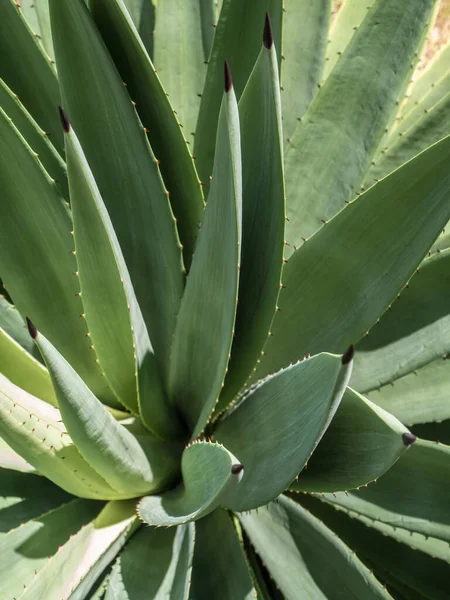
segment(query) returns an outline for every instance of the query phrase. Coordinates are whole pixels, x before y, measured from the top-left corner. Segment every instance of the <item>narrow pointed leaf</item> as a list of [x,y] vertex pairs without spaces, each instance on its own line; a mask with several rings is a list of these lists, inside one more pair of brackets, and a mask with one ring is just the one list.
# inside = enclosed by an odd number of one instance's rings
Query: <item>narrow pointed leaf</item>
[[28,22],[49,58],[52,59],[54,58],[53,46],[50,23],[48,0],[25,0],[21,2],[20,6],[25,18]]
[[204,60],[208,61],[210,54],[215,33],[215,30],[218,18],[218,2],[215,0],[200,0],[200,13],[202,33],[203,49]]
[[[181,252],[173,217],[156,162],[125,87],[108,53],[83,0],[50,0],[50,10],[59,78],[65,107],[77,134],[106,206],[118,238],[150,336],[163,376],[167,365],[170,343],[183,286]],[[126,152],[111,150],[115,148],[127,148]]]
[[[70,128],[66,137],[66,150],[76,253],[82,298],[91,340],[106,378],[120,401],[136,414],[141,410],[144,420],[152,431],[163,436],[170,436],[180,431],[175,414],[171,413],[163,391],[153,350],[140,308],[137,303],[132,283],[111,221],[82,149],[74,131]],[[99,281],[98,272],[103,275]]]
[[352,200],[357,193],[391,115],[396,110],[396,102],[410,76],[417,47],[436,0],[403,0],[393,3],[389,0],[378,0],[373,6],[352,39],[338,63],[319,91],[304,117],[298,125],[286,154],[286,176],[287,216],[286,240],[291,246],[288,250],[287,257],[308,238],[345,206],[345,202]]
[[[276,314],[269,338],[254,379],[259,378],[306,354],[323,351],[342,352],[349,344],[361,338],[394,300],[413,273],[450,215],[450,176],[446,165],[450,157],[450,137],[447,137],[374,186],[344,209],[293,255],[284,269],[282,280],[286,288],[281,290],[279,301],[280,311]],[[335,302],[340,297],[343,304]]]
[[[430,259],[425,260],[418,271],[412,278],[407,287],[380,320],[360,342],[358,348],[353,381],[354,387],[363,393],[374,390],[391,383],[436,359],[440,358],[450,351],[450,317],[445,299],[450,290],[450,252],[443,252]],[[439,410],[437,403],[434,409]]]
[[239,114],[241,126],[243,186],[242,197],[242,245],[239,281],[239,299],[236,318],[235,331],[227,377],[218,407],[224,407],[242,387],[256,363],[267,337],[275,310],[279,291],[284,245],[284,229],[285,217],[281,113],[277,59],[274,44],[268,50],[264,45],[239,103]]
[[19,313],[15,306],[8,301],[5,296],[0,296],[0,326],[9,337],[10,337],[18,344],[29,354],[34,358],[43,364],[43,360],[33,341],[30,337],[28,332],[26,323]]
[[175,528],[163,529],[145,527],[135,534],[117,560],[112,570],[104,600],[140,600],[146,597],[156,600],[164,600],[168,597],[172,600],[183,600],[188,597],[190,584],[195,532],[193,523]]
[[282,4],[281,0],[252,0],[244,2],[237,0],[224,0],[217,25],[213,44],[210,55],[195,136],[194,154],[196,158],[196,165],[201,180],[207,190],[213,169],[215,148],[215,134],[219,117],[222,95],[222,67],[224,60],[228,62],[232,71],[235,90],[238,99],[240,98],[261,48],[261,42],[265,16],[267,11],[272,21],[273,35],[278,52],[278,59],[281,59]]
[[347,388],[338,409],[322,439],[296,482],[291,485],[289,489],[302,491],[331,492],[346,490],[358,487],[376,479],[389,469],[408,447],[402,438],[403,434],[408,434],[408,430],[394,417],[351,389]]
[[196,522],[195,550],[193,564],[191,597],[200,600],[234,600],[238,598],[244,600],[254,599],[256,595],[250,576],[243,549],[238,539],[231,515],[220,508]]
[[182,456],[181,465],[183,481],[180,485],[160,496],[147,496],[140,501],[137,510],[139,518],[149,525],[164,526],[172,526],[182,524],[199,519],[210,513],[222,504],[240,483],[243,473],[243,467],[239,460],[224,447],[219,444],[200,441],[193,443],[186,448]]
[[57,107],[61,104],[58,84],[54,68],[42,50],[14,0],[3,0],[0,6],[0,55],[9,59],[1,61],[0,76],[12,91],[19,96],[21,101],[42,129],[51,135],[52,142],[56,149],[62,153],[63,145],[63,139],[58,120]]
[[155,9],[154,0],[123,0],[142,41],[150,57],[153,58],[153,35],[155,20]]
[[68,434],[61,418],[61,414],[59,410],[19,388],[0,375],[0,434],[8,445],[40,473],[68,492],[80,497],[97,499],[120,498],[121,494],[114,490],[84,459]]
[[241,155],[238,109],[234,92],[232,88],[224,94],[219,124],[215,165],[211,189],[204,215],[191,268],[178,315],[171,356],[169,388],[172,399],[178,407],[187,423],[193,439],[200,434],[211,414],[220,392],[227,367],[234,325],[238,287],[238,273],[240,254],[242,207]]
[[0,353],[1,357],[0,368],[1,373],[13,383],[33,395],[55,406],[57,405],[56,399],[47,369],[41,362],[37,360],[23,348],[0,327]]
[[36,331],[35,340],[45,360],[51,376],[62,418],[69,434],[84,457],[107,482],[124,497],[134,497],[146,492],[155,491],[172,479],[176,470],[175,445],[167,444],[149,436],[149,444],[144,444],[109,413],[105,406],[101,404],[72,368],[44,336]]
[[279,501],[247,514],[240,514],[239,518],[252,543],[287,600],[334,599],[382,599],[389,600],[391,597],[370,571],[360,561],[350,548],[343,543],[336,535],[314,516],[288,498],[282,496]]
[[[203,196],[191,153],[178,122],[180,118],[174,111],[152,63],[134,26],[122,0],[90,0],[90,8],[97,26],[117,67],[131,97],[137,104],[136,108],[144,126],[149,130],[148,136],[159,163],[160,170],[166,186],[170,193],[170,202],[177,221],[177,226],[181,241],[185,265],[189,268],[203,211]],[[189,62],[187,56],[183,53],[183,65]],[[158,6],[158,14],[168,9]],[[188,130],[184,129],[184,135],[188,137]],[[183,25],[182,31],[185,32],[187,26]],[[202,61],[199,66],[204,69]],[[147,9],[142,5],[142,11]]]
[[[100,374],[99,366],[94,363],[95,353],[89,349],[86,322],[80,316],[83,312],[82,301],[75,295],[79,293],[79,283],[73,273],[77,271],[72,235],[72,222],[68,207],[39,161],[18,131],[4,113],[0,110],[0,183],[5,198],[0,204],[0,271],[5,285],[22,315],[30,315],[37,326],[48,337],[102,401],[118,405],[113,394]],[[39,210],[30,210],[30,206],[39,206]]]
[[47,172],[56,182],[56,187],[64,198],[68,199],[68,193],[66,169],[65,164],[53,145],[49,135],[39,126],[30,114],[25,108],[18,96],[13,93],[8,87],[4,81],[0,79],[0,105],[33,150],[39,157],[40,161]]
[[221,418],[213,434],[215,439],[231,450],[245,466],[245,473],[242,481],[225,506],[233,510],[240,511],[256,508],[274,499],[288,487],[302,469],[327,428],[339,404],[351,373],[351,363],[342,366],[341,357],[328,354],[321,354],[287,368],[255,385]]
[[[304,114],[315,95],[321,81],[325,60],[331,11],[331,0],[318,0],[314,2],[290,0],[285,0],[283,18],[283,46],[282,50],[283,58],[281,65],[281,78],[282,90],[281,95],[283,110],[283,131],[285,140],[289,142],[291,136],[294,132],[298,121]],[[280,46],[276,45],[279,53]]]

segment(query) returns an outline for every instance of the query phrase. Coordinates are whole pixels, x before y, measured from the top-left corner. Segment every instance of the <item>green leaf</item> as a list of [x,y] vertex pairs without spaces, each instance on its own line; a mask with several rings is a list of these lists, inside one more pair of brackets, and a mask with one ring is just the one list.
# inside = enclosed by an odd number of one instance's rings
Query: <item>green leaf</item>
[[348,546],[344,543],[318,519],[288,498],[281,496],[278,502],[270,504],[255,511],[240,514],[239,518],[252,543],[287,600],[326,600],[332,598],[333,600],[390,599],[389,595],[375,577],[360,561]]
[[186,523],[203,517],[222,505],[238,486],[242,478],[243,466],[223,445],[201,441],[197,441],[188,446],[183,453],[181,463],[183,482],[176,487],[160,496],[155,495],[144,497],[138,505],[137,510],[139,518],[149,525],[164,526],[172,526]]
[[380,182],[350,204],[293,255],[284,269],[282,280],[286,288],[281,290],[279,301],[280,310],[276,314],[260,365],[255,374],[254,380],[309,353],[313,354],[321,351],[342,352],[348,345],[360,339],[393,301],[411,276],[450,215],[450,176],[447,166],[450,155],[450,136],[433,146]]
[[390,468],[407,448],[405,441],[409,444],[408,430],[394,417],[351,389],[347,388],[338,409],[322,439],[298,479],[289,489],[303,491],[332,492],[356,488],[376,479]]
[[215,28],[218,20],[217,7],[219,3],[214,0],[200,0],[200,14],[202,31],[203,51],[205,61],[208,61],[210,54],[215,33]]
[[50,59],[54,58],[53,46],[50,23],[48,0],[22,0],[20,6],[25,18],[29,24]]
[[353,518],[317,500],[307,496],[302,496],[298,499],[303,505],[335,532],[351,547],[355,548],[358,555],[370,569],[374,569],[378,577],[389,582],[393,579],[401,582],[409,588],[415,591],[415,595],[406,595],[407,600],[446,600],[448,595],[448,586],[449,566],[446,562],[432,557],[384,535],[372,528],[367,527]]
[[[207,71],[195,136],[194,154],[200,178],[207,190],[209,186],[209,179],[213,170],[215,147],[215,140],[223,90],[222,83],[222,66],[225,60],[229,63],[233,76],[233,84],[239,100],[260,51],[265,14],[266,10],[271,17],[276,48],[281,49],[282,7],[282,0],[248,0],[244,3],[240,0],[224,0],[216,30]],[[277,58],[281,58],[281,52]]]
[[[354,387],[362,392],[367,392],[393,383],[400,378],[441,357],[450,351],[450,318],[448,314],[448,306],[445,298],[450,292],[450,252],[444,252],[424,261],[398,299],[391,305],[378,324],[371,329],[368,336],[364,337],[358,345],[353,382]],[[443,418],[445,414],[439,412],[439,404],[427,410],[436,411],[436,418]],[[372,397],[377,402],[378,394]],[[415,422],[406,418],[407,423]],[[423,405],[422,410],[426,411],[427,407]]]
[[238,539],[231,515],[221,509],[217,509],[213,512],[195,523],[195,547],[193,563],[191,597],[197,600],[234,600],[238,599],[249,600],[256,598],[256,594],[252,584],[243,549]]
[[[64,546],[75,533],[97,516],[102,507],[102,503],[86,500],[74,499],[39,516],[34,517],[21,526],[11,530],[0,538],[0,550],[2,557],[0,565],[0,598],[38,598],[38,595],[32,595],[33,588],[58,555],[58,546]],[[47,600],[54,600],[50,595],[40,595]],[[59,580],[58,585],[64,585],[63,581]]]
[[11,448],[46,477],[68,492],[81,497],[99,499],[120,498],[120,494],[112,489],[106,482],[84,459],[68,434],[61,418],[61,414],[59,410],[19,388],[0,375],[0,435]]
[[283,44],[281,70],[283,121],[284,138],[288,143],[297,125],[297,121],[303,116],[315,95],[322,78],[327,46],[331,9],[331,0],[317,0],[313,2],[290,0],[285,0],[283,18]]
[[33,341],[29,335],[26,324],[21,316],[15,306],[8,301],[5,296],[0,295],[0,326],[6,334],[10,337],[35,359],[43,364],[43,360]]
[[119,241],[163,376],[167,367],[170,344],[183,287],[183,276],[180,246],[173,217],[156,162],[126,90],[85,5],[83,0],[49,0],[58,72],[65,108],[73,124],[110,216]]
[[42,334],[32,331],[31,325],[31,331],[47,365],[54,387],[63,421],[69,434],[87,461],[122,498],[131,498],[145,493],[159,490],[172,480],[177,471],[178,444],[165,443],[148,435],[148,443],[144,443],[128,430],[110,414],[105,406],[101,404],[72,368]]
[[450,445],[450,419],[439,422],[434,422],[419,424],[411,427],[411,431],[416,435],[424,439],[440,442],[447,445]]
[[5,376],[12,382],[31,394],[55,406],[57,402],[47,369],[21,346],[0,327],[0,342],[1,368],[1,373]]
[[0,437],[0,469],[10,469],[21,472],[26,473],[35,473],[36,471],[34,467],[28,463],[23,457],[18,454]]
[[0,484],[2,492],[0,499],[0,540],[4,539],[8,532],[17,528],[27,521],[35,519],[72,500],[71,496],[42,476],[1,468],[0,473]]
[[287,257],[308,238],[356,196],[391,115],[395,110],[398,97],[409,77],[416,50],[436,0],[377,0],[356,32],[336,66],[328,77],[293,135],[285,159],[287,214],[286,240],[291,246],[287,253]]
[[199,0],[158,0],[154,33],[154,63],[165,89],[168,93],[172,104],[184,129],[187,139],[192,139],[191,134],[195,132],[202,91],[206,73],[202,29],[201,8]]
[[302,469],[327,428],[338,406],[351,373],[351,363],[342,365],[340,357],[328,354],[321,354],[287,368],[255,385],[223,415],[214,431],[213,437],[236,455],[246,468],[242,481],[225,506],[236,511],[249,510],[260,506],[272,500],[285,490]]
[[[79,297],[79,283],[73,273],[77,271],[73,242],[71,237],[72,223],[68,207],[38,160],[19,132],[0,109],[0,183],[4,196],[4,201],[0,203],[0,272],[5,285],[22,315],[29,315],[37,326],[52,342],[72,365],[97,396],[104,402],[118,405],[113,394],[102,377],[98,365],[94,363],[95,353],[89,349],[90,342],[86,336],[87,330],[85,321],[79,315],[84,313],[82,303]],[[39,210],[31,210],[30,206],[39,207]]]
[[66,169],[65,164],[53,145],[48,134],[44,132],[25,108],[18,96],[13,93],[8,87],[4,81],[0,79],[0,105],[33,150],[39,157],[40,161],[47,172],[55,181],[57,189],[64,198],[68,199],[68,193]]
[[[106,378],[120,401],[136,414],[141,411],[145,424],[158,435],[169,437],[178,434],[181,428],[165,397],[159,377],[154,353],[117,237],[95,181],[75,133],[68,123],[66,115],[61,113],[69,130],[66,137],[66,149],[76,252],[82,298],[91,340]],[[103,275],[99,281],[98,272]]]
[[[155,69],[121,0],[90,0],[90,7],[95,21],[113,59],[132,98],[137,104],[136,108],[144,126],[148,129],[148,136],[158,160],[164,182],[170,193],[170,202],[176,218],[178,230],[183,248],[185,266],[189,268],[203,211],[203,195],[189,147],[181,131],[178,120],[156,73]],[[158,6],[158,15],[162,9]]]
[[236,309],[240,255],[242,204],[241,152],[238,108],[232,86],[224,95],[219,123],[215,164],[211,189],[204,215],[191,268],[182,300],[175,330],[171,356],[169,384],[170,396],[181,412],[194,438],[200,434],[209,418],[220,393],[226,371],[232,339]]
[[63,139],[56,108],[61,103],[58,83],[54,69],[27,24],[14,0],[3,0],[0,5],[0,55],[8,59],[1,62],[0,71],[0,76],[12,91],[19,96],[22,103],[44,131],[50,134],[53,144],[58,151],[62,153],[63,145]]
[[130,15],[142,41],[150,57],[153,58],[153,35],[155,20],[155,11],[154,0],[124,0],[125,5]]
[[268,49],[264,45],[239,103],[239,115],[241,126],[242,154],[242,244],[239,280],[239,300],[236,317],[235,330],[228,372],[218,408],[225,407],[244,384],[259,357],[268,334],[275,310],[280,287],[281,270],[283,262],[285,216],[281,111],[277,59],[274,45]]
[[135,534],[117,560],[112,570],[104,600],[141,600],[146,597],[155,600],[183,600],[188,597],[191,574],[192,557],[194,550],[194,524],[186,524],[175,528],[161,529],[145,527]]

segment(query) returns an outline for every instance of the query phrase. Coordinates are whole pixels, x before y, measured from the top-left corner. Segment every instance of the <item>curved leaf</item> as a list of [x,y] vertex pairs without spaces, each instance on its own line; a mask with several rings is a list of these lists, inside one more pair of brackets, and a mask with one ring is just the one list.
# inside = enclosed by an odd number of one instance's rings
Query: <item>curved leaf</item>
[[0,437],[0,469],[2,469],[1,473],[3,473],[3,470],[9,469],[25,473],[34,473],[36,472],[35,468],[26,461],[23,457],[18,454]]

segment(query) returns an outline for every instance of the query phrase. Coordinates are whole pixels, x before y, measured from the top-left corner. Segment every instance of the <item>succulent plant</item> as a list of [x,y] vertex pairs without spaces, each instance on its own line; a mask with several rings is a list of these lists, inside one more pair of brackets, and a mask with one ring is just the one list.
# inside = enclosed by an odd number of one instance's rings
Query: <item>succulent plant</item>
[[444,229],[450,217],[450,109],[448,45],[423,71],[415,70],[436,11],[435,0],[347,0],[330,28],[331,0],[169,0],[20,0],[0,0],[0,278],[0,596],[1,600],[288,599],[448,599],[450,567],[450,445],[450,417],[449,238]]

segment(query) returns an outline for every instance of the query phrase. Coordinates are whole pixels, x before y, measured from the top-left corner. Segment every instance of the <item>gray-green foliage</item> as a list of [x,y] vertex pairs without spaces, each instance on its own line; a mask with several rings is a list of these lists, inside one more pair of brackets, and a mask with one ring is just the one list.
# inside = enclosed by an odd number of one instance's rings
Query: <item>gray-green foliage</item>
[[442,599],[449,597],[450,416],[449,233],[441,234],[450,218],[450,159],[449,46],[425,70],[413,74],[438,5],[434,0],[347,0],[332,24],[330,0],[157,0],[0,0],[0,341],[0,598],[7,600],[229,600]]

